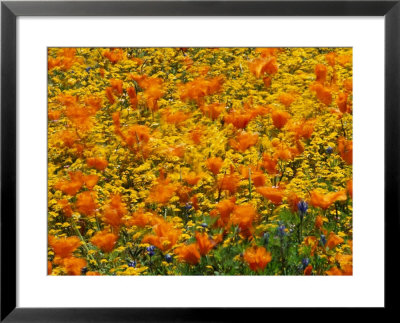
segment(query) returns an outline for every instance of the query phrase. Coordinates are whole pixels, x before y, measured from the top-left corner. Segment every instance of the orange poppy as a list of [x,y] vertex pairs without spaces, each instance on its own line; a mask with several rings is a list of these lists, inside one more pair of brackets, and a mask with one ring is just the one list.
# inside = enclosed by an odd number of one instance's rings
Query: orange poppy
[[91,243],[100,249],[104,252],[111,252],[114,248],[118,239],[118,235],[112,233],[105,230],[96,233],[90,240]]
[[253,114],[249,111],[238,111],[232,110],[224,119],[225,123],[230,124],[231,124],[238,129],[245,129],[248,124],[253,118]]
[[106,87],[105,90],[105,95],[107,98],[110,104],[114,104],[115,103],[115,99],[113,94],[113,90],[112,87]]
[[65,258],[62,263],[68,275],[81,275],[81,272],[83,268],[87,266],[87,262],[85,259],[73,257],[67,257],[69,258]]
[[73,212],[72,208],[68,201],[69,200],[63,199],[58,201],[58,204],[62,207],[64,215],[67,217],[71,217]]
[[181,234],[181,230],[173,228],[173,224],[169,223],[164,220],[161,220],[153,226],[154,234],[148,234],[143,237],[142,243],[148,243],[155,246],[161,250],[166,251],[172,248],[177,242]]
[[64,145],[70,148],[74,145],[77,140],[79,139],[75,131],[74,131],[65,130],[58,133],[59,135],[60,140],[62,141]]
[[284,192],[283,189],[279,188],[271,187],[259,187],[255,190],[259,193],[264,197],[271,201],[274,205],[280,205],[282,202],[284,196]]
[[206,160],[206,165],[209,170],[215,175],[217,175],[222,167],[223,161],[220,157],[211,157]]
[[198,174],[194,172],[189,172],[189,173],[185,175],[183,179],[188,183],[186,184],[192,185],[190,186],[195,186],[203,176],[203,174]]
[[281,103],[287,107],[289,107],[296,99],[296,98],[293,94],[287,93],[282,93],[279,97],[279,99],[280,103]]
[[316,82],[323,84],[325,83],[327,75],[327,68],[325,65],[321,64],[317,64],[315,67]]
[[103,56],[109,59],[112,64],[115,64],[121,60],[123,60],[125,57],[124,51],[122,49],[116,48],[118,49],[107,50],[103,52]]
[[217,119],[225,109],[225,104],[221,103],[211,103],[213,104],[206,105],[202,105],[200,109],[201,109],[204,115],[212,119],[213,121]]
[[351,178],[350,180],[348,180],[346,185],[347,191],[351,198],[353,197],[353,182]]
[[53,236],[49,236],[49,244],[53,249],[54,252],[56,256],[63,258],[71,257],[73,252],[81,245],[81,240],[76,236],[57,238]]
[[59,119],[61,115],[61,111],[59,110],[49,110],[48,113],[48,117],[49,119],[54,121]]
[[271,115],[273,123],[276,128],[280,129],[285,126],[285,125],[288,121],[290,118],[290,114],[284,111],[277,110],[273,110],[275,111],[272,111]]
[[191,115],[187,113],[181,112],[183,111],[171,112],[170,110],[166,109],[167,110],[163,110],[162,114],[164,121],[168,123],[169,124],[173,124],[177,126],[178,126],[185,121],[191,117]]
[[83,175],[83,180],[85,184],[85,185],[88,189],[92,189],[97,183],[99,179],[99,176],[97,175]]
[[302,200],[296,193],[292,192],[290,192],[287,196],[287,201],[290,207],[292,212],[295,213],[297,212],[298,208],[298,203]]
[[353,157],[352,147],[353,145],[352,141],[348,140],[347,141],[344,137],[340,137],[339,139],[338,137],[338,150],[341,157],[347,164],[352,165]]
[[305,268],[303,273],[305,274],[303,275],[310,275],[312,274],[312,270],[313,268],[311,264],[309,265]]
[[132,214],[132,215],[126,222],[127,225],[136,226],[144,228],[147,225],[154,225],[158,223],[162,220],[162,218],[155,215],[150,212],[146,212],[143,210],[139,210],[133,213]]
[[147,201],[151,203],[155,203],[166,204],[172,197],[176,191],[177,189],[177,185],[175,184],[170,183],[170,180],[166,178],[163,171],[160,171],[160,175],[155,184],[151,187],[149,197],[148,195]]
[[253,134],[246,132],[243,131],[237,135],[235,139],[231,139],[229,142],[231,146],[231,147],[240,152],[244,152],[249,148],[253,146],[257,143],[258,139],[258,135],[257,134]]
[[97,196],[97,193],[92,191],[86,191],[77,195],[76,207],[77,211],[84,215],[91,216],[93,216],[95,211],[98,207],[95,200]]
[[334,202],[339,201],[343,201],[347,200],[347,197],[346,190],[344,190],[336,192],[330,192],[326,194],[323,194],[315,190],[314,190],[309,194],[311,194],[310,205],[315,207],[319,207],[323,209],[326,209],[330,207]]
[[115,95],[122,95],[123,93],[123,82],[122,80],[114,79],[110,79],[110,84],[113,91]]
[[[233,211],[235,206],[236,197],[232,197],[232,198],[220,201],[221,202],[217,203],[216,208],[218,211],[220,216],[216,223],[218,227],[224,227],[228,225],[230,219],[230,215]],[[209,213],[212,217],[214,214]]]
[[150,128],[144,125],[140,125],[136,124],[129,127],[127,132],[128,134],[126,138],[126,143],[131,146],[135,144],[146,143],[148,143],[150,139]]
[[105,169],[108,165],[108,161],[104,158],[100,157],[90,157],[92,158],[87,158],[86,163],[87,161],[87,165],[101,171]]
[[254,246],[251,247],[245,250],[244,255],[244,259],[247,263],[249,266],[251,270],[256,271],[264,270],[268,263],[272,260],[271,253],[267,251],[264,247]]
[[330,276],[334,276],[343,275],[342,271],[336,266],[334,266],[329,269],[330,270],[325,271],[326,274]]
[[102,275],[98,272],[92,271],[88,271],[86,274],[86,276],[99,276]]
[[235,205],[235,206],[231,215],[230,217],[232,225],[238,225],[241,230],[244,234],[247,234],[252,232],[252,226],[253,222],[257,219],[258,215],[253,205],[249,204],[244,204],[242,205]]
[[123,203],[120,195],[117,194],[112,196],[110,202],[106,206],[103,213],[103,221],[108,224],[115,228],[118,228],[122,223],[122,217],[127,214],[127,209],[125,204]]
[[201,138],[203,135],[203,131],[201,129],[197,128],[195,129],[190,131],[190,137],[193,142],[198,145],[201,144]]
[[336,54],[335,52],[331,52],[325,55],[326,61],[327,61],[329,65],[333,67],[336,63]]
[[249,62],[248,65],[250,72],[258,78],[262,76],[266,73],[271,75],[277,73],[278,69],[278,65],[276,59],[276,57],[272,56],[268,56],[270,57],[263,57],[255,59],[254,60]]
[[201,256],[196,243],[179,247],[174,250],[175,254],[177,254],[179,260],[187,263],[193,265],[197,265],[200,261]]
[[47,274],[50,275],[51,275],[52,271],[52,264],[49,260],[48,263],[47,270],[48,268]]
[[337,104],[340,111],[340,112],[344,113],[348,112],[348,108],[347,104],[348,94],[344,92],[343,93],[339,93],[339,94],[336,100],[336,104]]
[[210,239],[207,233],[204,233],[196,232],[195,235],[196,240],[198,249],[201,255],[204,256],[209,253],[209,252],[216,244],[214,241]]
[[132,108],[135,109],[136,109],[138,104],[138,100],[136,91],[135,87],[129,87],[127,90],[128,95],[130,98],[130,103]]
[[278,173],[277,166],[278,161],[277,159],[272,157],[271,155],[264,153],[262,157],[262,162],[261,166],[270,174],[273,175]]
[[56,183],[54,187],[58,190],[60,190],[69,195],[74,195],[80,190],[84,183],[83,176],[83,174],[79,171],[75,171],[77,172],[69,172],[70,181],[64,180],[62,180]]
[[334,248],[338,245],[344,242],[344,239],[340,237],[333,232],[330,232],[328,237],[326,245],[329,249],[333,249]]
[[238,187],[240,183],[240,179],[238,175],[231,172],[231,174],[226,174],[221,178],[218,181],[218,189],[222,191],[222,190],[226,190],[230,192],[230,194],[234,194],[237,190]]
[[316,92],[316,95],[319,100],[324,104],[328,106],[331,104],[332,100],[332,94],[330,89],[326,87],[319,83],[315,83],[309,88],[313,91]]
[[343,82],[343,85],[346,91],[348,92],[352,92],[353,88],[353,85],[352,78],[348,79]]

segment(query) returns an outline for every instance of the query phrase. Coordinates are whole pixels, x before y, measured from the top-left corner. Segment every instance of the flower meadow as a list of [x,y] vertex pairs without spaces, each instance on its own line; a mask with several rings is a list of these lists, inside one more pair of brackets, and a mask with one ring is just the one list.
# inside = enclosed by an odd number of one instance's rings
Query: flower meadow
[[352,275],[352,48],[48,48],[48,275]]

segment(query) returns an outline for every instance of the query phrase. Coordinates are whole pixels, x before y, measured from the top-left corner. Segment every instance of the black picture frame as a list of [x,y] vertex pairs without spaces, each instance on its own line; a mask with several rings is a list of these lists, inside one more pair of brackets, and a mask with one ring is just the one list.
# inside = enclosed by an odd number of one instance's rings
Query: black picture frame
[[[251,320],[257,316],[264,317],[269,308],[218,308],[210,309],[188,308],[20,308],[16,306],[17,293],[16,260],[16,195],[17,189],[16,174],[16,132],[16,85],[16,39],[17,35],[16,20],[18,16],[384,16],[385,23],[385,198],[385,312],[396,309],[395,287],[399,286],[399,275],[395,262],[398,256],[396,239],[399,235],[400,221],[399,217],[400,145],[400,132],[399,128],[400,112],[400,1],[272,1],[260,0],[258,1],[64,1],[2,1],[1,6],[1,286],[1,322],[122,322],[235,321],[246,315]],[[329,317],[330,312],[337,314],[333,309],[326,309],[324,316]],[[309,307],[314,307],[311,299]],[[382,311],[378,308],[381,319]]]

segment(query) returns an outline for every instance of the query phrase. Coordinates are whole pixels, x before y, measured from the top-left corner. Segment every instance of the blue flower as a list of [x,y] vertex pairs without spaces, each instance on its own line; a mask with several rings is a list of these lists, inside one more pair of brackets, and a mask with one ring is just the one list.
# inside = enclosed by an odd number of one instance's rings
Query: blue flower
[[298,204],[297,206],[299,211],[304,214],[307,212],[308,208],[308,203],[303,200],[301,200]]
[[81,270],[81,274],[84,275],[87,273],[88,269],[87,267],[83,267]]
[[186,210],[190,210],[192,207],[193,206],[189,203],[185,203],[187,204],[185,206]]
[[332,154],[333,152],[333,148],[329,146],[330,147],[327,147],[326,151],[328,154]]
[[171,263],[172,261],[172,256],[170,254],[166,254],[165,257],[166,262]]
[[327,241],[325,235],[322,234],[320,238],[320,242],[325,246],[325,245]]
[[85,69],[88,74],[89,72],[91,68],[92,67],[88,67]]
[[206,228],[208,226],[207,223],[203,223],[200,225],[204,228]]
[[128,263],[128,266],[134,268],[136,267],[136,261],[132,261]]
[[278,228],[277,227],[278,235],[281,237],[285,236],[286,234],[285,228],[286,229],[285,225],[281,224],[280,224]]
[[308,258],[303,258],[302,260],[302,264],[304,270],[309,264],[310,262],[310,259]]
[[301,200],[297,205],[300,218],[303,219],[303,218],[307,212],[308,208],[308,203],[303,200]]
[[155,252],[155,247],[152,245],[146,248],[146,249],[150,257],[154,255],[155,254],[154,250]]

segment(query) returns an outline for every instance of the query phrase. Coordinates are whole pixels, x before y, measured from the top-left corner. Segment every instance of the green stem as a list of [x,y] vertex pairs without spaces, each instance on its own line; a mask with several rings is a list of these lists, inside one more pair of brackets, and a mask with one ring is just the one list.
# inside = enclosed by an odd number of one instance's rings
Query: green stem
[[78,229],[73,222],[72,225],[75,231],[79,237],[81,241],[82,241],[87,253],[88,257],[90,257],[94,262],[95,260],[91,254],[89,253],[89,249],[87,245],[85,240]]

